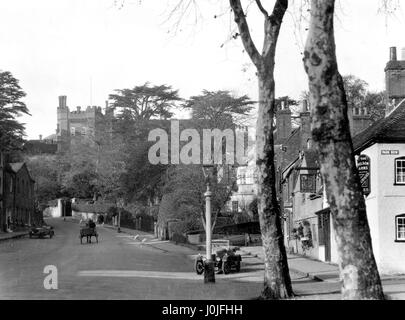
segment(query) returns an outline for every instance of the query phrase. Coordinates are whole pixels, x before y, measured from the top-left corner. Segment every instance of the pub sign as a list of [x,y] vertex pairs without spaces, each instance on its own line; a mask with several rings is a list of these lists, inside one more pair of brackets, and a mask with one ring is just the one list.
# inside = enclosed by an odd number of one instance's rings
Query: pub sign
[[366,155],[360,155],[357,160],[357,166],[360,179],[360,181],[363,191],[364,195],[368,196],[370,193],[370,158]]

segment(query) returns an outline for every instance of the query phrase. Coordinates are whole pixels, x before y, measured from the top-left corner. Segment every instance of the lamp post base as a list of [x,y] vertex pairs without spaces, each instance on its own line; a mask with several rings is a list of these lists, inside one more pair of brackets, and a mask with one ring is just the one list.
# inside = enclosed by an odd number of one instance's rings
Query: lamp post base
[[206,260],[204,264],[204,283],[215,283],[215,265],[214,261],[208,260]]

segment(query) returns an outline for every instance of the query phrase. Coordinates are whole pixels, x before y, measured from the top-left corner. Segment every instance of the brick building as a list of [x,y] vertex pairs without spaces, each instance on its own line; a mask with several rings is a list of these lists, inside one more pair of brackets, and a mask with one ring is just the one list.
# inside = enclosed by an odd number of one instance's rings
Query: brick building
[[1,213],[0,211],[2,231],[7,231],[7,229],[14,229],[39,222],[40,216],[37,217],[35,211],[35,203],[34,186],[35,182],[32,178],[25,163],[7,163],[4,156],[2,156],[1,175]]

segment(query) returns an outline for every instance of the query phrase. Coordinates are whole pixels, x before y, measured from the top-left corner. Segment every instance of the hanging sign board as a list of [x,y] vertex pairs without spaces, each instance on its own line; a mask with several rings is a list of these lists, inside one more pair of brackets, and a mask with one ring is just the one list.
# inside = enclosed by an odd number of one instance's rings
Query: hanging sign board
[[368,156],[364,155],[360,155],[358,158],[357,163],[358,172],[359,172],[361,187],[362,185],[364,195],[368,196],[370,193],[370,159]]

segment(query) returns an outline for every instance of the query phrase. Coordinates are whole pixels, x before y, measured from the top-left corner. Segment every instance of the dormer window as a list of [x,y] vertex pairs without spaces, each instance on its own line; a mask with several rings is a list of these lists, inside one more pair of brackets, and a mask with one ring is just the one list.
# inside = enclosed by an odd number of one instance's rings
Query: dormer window
[[405,185],[405,157],[403,157],[395,159],[395,184]]

